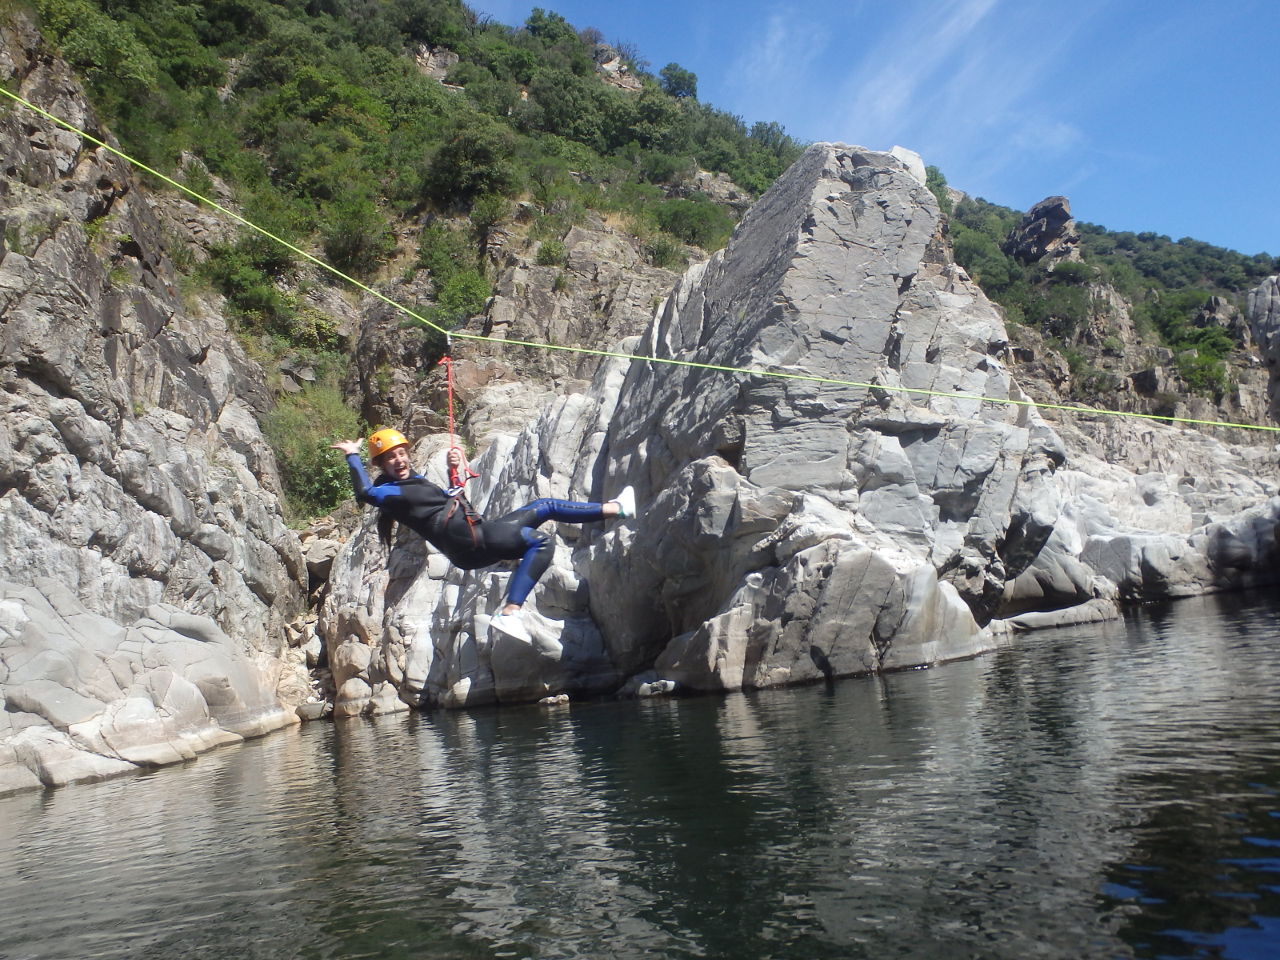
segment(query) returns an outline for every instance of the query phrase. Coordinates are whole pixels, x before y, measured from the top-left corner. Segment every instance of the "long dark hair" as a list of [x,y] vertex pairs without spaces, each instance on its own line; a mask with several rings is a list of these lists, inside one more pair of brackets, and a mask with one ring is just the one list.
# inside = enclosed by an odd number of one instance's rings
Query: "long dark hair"
[[379,511],[376,526],[379,539],[386,548],[390,550],[395,531],[396,521],[393,517],[386,513]]

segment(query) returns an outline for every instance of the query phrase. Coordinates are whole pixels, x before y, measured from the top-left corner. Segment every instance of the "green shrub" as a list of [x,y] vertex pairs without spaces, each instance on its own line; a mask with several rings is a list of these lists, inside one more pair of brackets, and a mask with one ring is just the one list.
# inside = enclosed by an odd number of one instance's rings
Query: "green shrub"
[[682,199],[667,200],[656,208],[655,214],[657,222],[663,230],[679,239],[712,252],[723,246],[733,230],[734,220],[725,209],[711,202]]
[[353,197],[338,203],[333,210],[332,219],[323,229],[323,248],[328,261],[339,270],[361,278],[370,275],[395,249],[394,237],[383,214],[371,200],[363,197]]
[[697,171],[697,163],[690,157],[668,155],[658,151],[649,151],[641,155],[638,165],[638,172],[641,178],[648,183],[657,184],[677,185],[689,179]]
[[263,268],[263,262],[253,255],[259,245],[252,237],[232,245],[215,245],[211,250],[210,259],[203,265],[202,272],[214,287],[227,298],[232,314],[246,324],[250,331],[269,333],[287,337],[293,313],[293,301],[276,286],[272,275]]
[[304,307],[295,311],[290,324],[288,340],[291,345],[315,350],[328,351],[336,350],[341,346],[337,325],[330,315],[311,307]]
[[437,312],[434,321],[449,328],[482,311],[491,293],[491,285],[477,269],[465,269],[454,273],[436,287]]
[[644,244],[645,253],[652,265],[660,268],[673,269],[683,266],[688,262],[682,245],[676,240],[664,234],[659,233]]
[[536,240],[560,240],[570,228],[586,221],[588,214],[587,208],[582,203],[567,201],[554,203],[551,211],[537,218],[530,229],[530,238]]
[[947,180],[938,167],[929,164],[926,168],[926,185],[937,201],[940,211],[945,216],[952,214],[953,204],[947,192]]
[[1053,281],[1078,284],[1085,284],[1091,282],[1096,277],[1096,270],[1084,263],[1067,260],[1062,260],[1055,264],[1049,276]]
[[143,89],[157,83],[158,69],[154,56],[140,41],[135,31],[129,24],[110,17],[89,0],[35,0],[45,36],[57,45],[68,62],[86,73],[91,81],[99,84],[113,81]]
[[697,99],[697,75],[673,62],[665,66],[659,73],[663,90],[669,95],[678,98],[686,98]]
[[566,250],[563,241],[554,239],[549,239],[542,242],[538,251],[536,261],[539,266],[562,266],[566,261]]
[[420,235],[418,263],[430,272],[434,282],[438,285],[460,270],[475,268],[478,264],[477,251],[462,233],[437,220],[424,226]]
[[1219,401],[1229,388],[1229,379],[1226,366],[1221,359],[1192,350],[1181,354],[1175,359],[1179,374],[1193,391]]
[[473,205],[470,215],[470,219],[479,236],[484,237],[496,225],[510,216],[511,204],[506,198],[493,194],[487,194],[478,198]]
[[1090,311],[1090,299],[1087,289],[1078,286],[1054,284],[1050,286],[1043,294],[1029,299],[1024,308],[1027,323],[1037,327],[1051,335],[1068,342],[1080,331],[1088,319]]
[[295,395],[283,397],[263,419],[264,433],[275,454],[286,496],[286,513],[291,523],[299,523],[329,512],[350,496],[348,469],[342,456],[328,447],[336,440],[355,437],[364,433],[358,416],[343,404],[341,391],[333,384],[316,384]]
[[519,183],[514,161],[515,139],[511,131],[484,117],[474,117],[453,127],[431,161],[423,178],[423,192],[441,204],[453,204],[472,199],[486,193],[503,195],[514,191]]

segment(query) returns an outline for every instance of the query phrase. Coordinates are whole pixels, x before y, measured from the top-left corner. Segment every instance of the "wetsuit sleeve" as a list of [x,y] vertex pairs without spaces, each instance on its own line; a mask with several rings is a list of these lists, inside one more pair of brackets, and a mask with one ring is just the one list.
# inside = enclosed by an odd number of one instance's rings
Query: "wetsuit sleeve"
[[385,502],[388,498],[399,494],[398,488],[393,484],[380,484],[376,486],[372,485],[361,458],[358,454],[348,454],[346,458],[350,472],[350,477],[355,497],[357,501],[368,503],[378,506]]

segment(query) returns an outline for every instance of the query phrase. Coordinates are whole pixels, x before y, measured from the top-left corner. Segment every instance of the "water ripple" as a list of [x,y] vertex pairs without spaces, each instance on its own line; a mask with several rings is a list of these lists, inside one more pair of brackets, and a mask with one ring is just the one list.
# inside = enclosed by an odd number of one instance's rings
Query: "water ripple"
[[1265,852],[1279,846],[1280,747],[1274,737],[1280,666],[1274,602],[1174,603],[1114,624],[1049,632],[979,660],[834,686],[716,698],[494,710],[306,726],[143,776],[0,801],[0,944],[5,958],[224,957],[316,958],[889,957],[1270,956],[1280,954],[1280,865]]

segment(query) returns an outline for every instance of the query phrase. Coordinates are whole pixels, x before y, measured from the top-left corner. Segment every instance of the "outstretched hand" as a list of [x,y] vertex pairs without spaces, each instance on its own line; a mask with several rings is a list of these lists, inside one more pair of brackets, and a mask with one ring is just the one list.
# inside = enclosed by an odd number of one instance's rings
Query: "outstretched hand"
[[338,440],[333,443],[330,448],[340,451],[347,455],[354,454],[359,455],[360,451],[360,440]]

